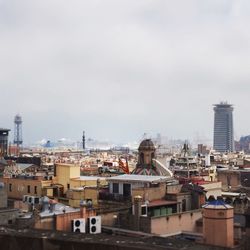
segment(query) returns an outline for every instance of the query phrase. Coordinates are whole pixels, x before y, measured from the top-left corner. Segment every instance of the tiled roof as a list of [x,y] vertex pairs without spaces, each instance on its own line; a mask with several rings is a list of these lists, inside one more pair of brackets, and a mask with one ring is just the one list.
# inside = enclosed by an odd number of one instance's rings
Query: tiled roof
[[233,209],[233,207],[225,203],[224,201],[220,200],[216,200],[209,202],[203,206],[203,208],[212,209]]

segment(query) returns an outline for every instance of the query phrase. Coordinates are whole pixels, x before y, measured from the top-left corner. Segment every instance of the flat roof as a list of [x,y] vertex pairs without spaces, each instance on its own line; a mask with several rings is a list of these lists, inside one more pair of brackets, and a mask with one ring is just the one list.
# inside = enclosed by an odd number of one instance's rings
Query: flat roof
[[250,172],[250,169],[248,168],[244,168],[242,169],[217,169],[217,172],[236,172],[240,173],[245,172]]
[[231,192],[222,192],[221,195],[224,196],[234,196],[232,197],[237,196],[244,196],[247,194],[245,193]]
[[177,204],[182,202],[173,201],[165,200],[155,200],[150,202],[149,201],[148,207],[154,207],[168,205],[172,205]]
[[107,181],[113,181],[130,182],[150,182],[148,183],[157,182],[163,182],[169,179],[171,177],[163,176],[151,176],[143,175],[123,174],[125,175],[120,175],[107,178]]
[[74,167],[80,167],[80,165],[79,164],[69,163],[64,163],[56,162],[55,165],[58,166]]
[[79,176],[81,177],[72,178],[72,180],[78,180],[82,181],[86,180],[89,181],[87,180],[92,181],[90,180],[97,181],[98,179],[101,180],[106,180],[106,178],[105,177],[93,176]]
[[10,130],[11,129],[8,129],[0,128],[0,134],[4,135],[8,135]]
[[0,131],[10,131],[10,129],[2,128],[0,128]]
[[55,209],[54,211],[50,211],[49,209],[44,211],[40,213],[39,214],[41,218],[47,217],[51,217],[52,216],[66,213],[79,212],[80,210],[79,208],[75,208],[68,206],[65,205],[61,203],[56,203],[55,205]]

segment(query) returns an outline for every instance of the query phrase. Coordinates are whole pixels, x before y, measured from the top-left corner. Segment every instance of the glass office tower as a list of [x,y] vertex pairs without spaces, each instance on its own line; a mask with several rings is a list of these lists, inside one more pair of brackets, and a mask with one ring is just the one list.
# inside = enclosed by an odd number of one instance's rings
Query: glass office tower
[[221,152],[230,152],[234,151],[234,143],[233,122],[233,107],[232,105],[225,102],[221,102],[220,104],[215,104],[214,107],[214,141],[213,146],[216,151]]

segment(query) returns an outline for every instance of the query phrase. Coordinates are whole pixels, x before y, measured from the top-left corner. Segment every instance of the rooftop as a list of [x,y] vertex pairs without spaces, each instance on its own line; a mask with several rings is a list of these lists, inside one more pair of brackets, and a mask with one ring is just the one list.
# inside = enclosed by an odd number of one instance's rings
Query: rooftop
[[123,174],[125,175],[114,176],[106,179],[109,181],[113,181],[130,182],[145,182],[150,183],[157,182],[155,183],[164,182],[169,179],[169,177],[163,176],[157,176],[139,175],[135,175]]
[[106,180],[106,178],[105,177],[93,176],[79,176],[81,177],[74,178],[72,179],[83,181],[87,180],[85,181],[92,181],[90,180],[97,181],[98,179],[101,180]]
[[210,209],[233,209],[233,207],[225,203],[224,201],[220,200],[217,200],[209,202],[203,206],[203,208]]
[[9,237],[15,242],[16,246],[20,244],[28,249],[34,243],[46,245],[53,245],[55,249],[59,248],[63,245],[65,249],[111,249],[129,249],[158,250],[162,249],[169,250],[176,250],[180,249],[193,250],[206,250],[211,249],[212,246],[200,245],[192,240],[189,240],[181,235],[173,236],[165,238],[146,234],[140,232],[114,228],[104,230],[109,233],[95,234],[82,234],[70,232],[66,232],[32,229],[20,229],[18,230],[2,227],[0,233],[0,243],[5,245],[7,250],[13,245],[13,241],[8,241]]
[[23,171],[28,168],[32,166],[36,166],[34,164],[30,164],[26,163],[28,164],[24,163],[16,163],[16,165],[19,169]]
[[232,104],[230,104],[224,101],[223,103],[223,101],[218,104],[213,104],[213,106],[218,107],[230,107],[234,105]]
[[153,200],[155,201],[151,201],[148,205],[148,207],[154,207],[168,205],[173,205],[179,203],[181,203],[176,201],[160,200]]
[[10,129],[2,128],[0,128],[0,132],[3,132],[1,131],[5,132],[10,131]]
[[50,217],[56,215],[67,213],[77,212],[81,210],[80,209],[76,209],[72,207],[68,206],[65,205],[60,203],[56,203],[55,205],[55,209],[52,211],[48,210],[50,209],[44,211],[39,214],[41,218],[46,217]]

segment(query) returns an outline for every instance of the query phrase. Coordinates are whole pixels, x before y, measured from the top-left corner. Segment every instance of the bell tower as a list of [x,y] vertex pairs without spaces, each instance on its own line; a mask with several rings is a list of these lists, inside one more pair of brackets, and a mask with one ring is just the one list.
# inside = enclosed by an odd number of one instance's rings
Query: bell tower
[[156,149],[153,143],[150,139],[147,139],[142,141],[138,149],[139,153],[138,165],[145,166],[151,166],[152,164],[152,159],[156,158],[155,157],[155,153]]

